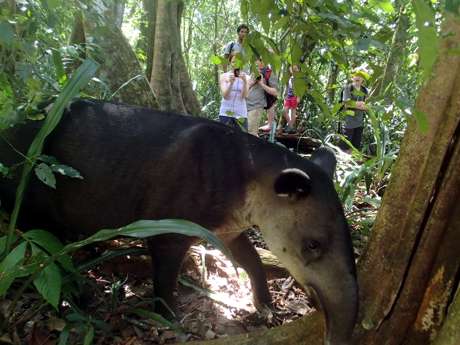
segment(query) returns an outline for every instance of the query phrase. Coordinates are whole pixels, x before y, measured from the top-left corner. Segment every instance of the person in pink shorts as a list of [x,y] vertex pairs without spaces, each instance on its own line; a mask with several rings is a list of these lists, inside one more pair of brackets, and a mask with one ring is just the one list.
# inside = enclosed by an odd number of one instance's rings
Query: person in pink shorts
[[294,133],[296,132],[295,128],[296,118],[297,117],[296,112],[297,107],[300,101],[300,98],[294,94],[294,85],[293,87],[294,79],[294,74],[299,71],[298,65],[290,65],[290,71],[291,77],[289,78],[288,85],[286,89],[286,93],[284,101],[284,116],[286,120],[287,124],[286,129],[285,129],[287,133]]

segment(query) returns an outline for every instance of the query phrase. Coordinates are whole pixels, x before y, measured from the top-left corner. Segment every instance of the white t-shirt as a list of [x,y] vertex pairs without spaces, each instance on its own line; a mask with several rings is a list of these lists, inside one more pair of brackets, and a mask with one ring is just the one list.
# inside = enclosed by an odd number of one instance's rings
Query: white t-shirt
[[[221,105],[219,113],[220,116],[225,116],[239,118],[246,118],[247,114],[246,99],[242,97],[244,85],[242,78],[238,76],[235,80],[232,86],[228,99],[222,98]],[[224,87],[228,87],[229,83],[229,76],[233,74],[233,71],[230,71],[223,74],[221,78],[224,78],[223,83]],[[247,79],[247,76],[244,77]]]
[[[237,54],[235,53],[241,54],[244,58],[245,54],[244,46],[237,41],[235,42],[231,42],[226,45],[224,49],[224,55],[230,55],[230,53]],[[232,45],[233,43],[233,47]]]

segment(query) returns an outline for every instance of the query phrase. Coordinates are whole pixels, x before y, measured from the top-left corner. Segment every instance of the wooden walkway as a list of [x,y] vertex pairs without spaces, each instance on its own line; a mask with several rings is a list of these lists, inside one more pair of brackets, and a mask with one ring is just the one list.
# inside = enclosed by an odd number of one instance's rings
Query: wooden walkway
[[[300,133],[289,134],[282,132],[277,132],[275,135],[275,140],[298,153],[309,154],[313,152],[317,148],[321,145],[321,141],[310,137],[304,136]],[[268,140],[269,138],[269,133],[260,131],[258,136],[263,139]]]

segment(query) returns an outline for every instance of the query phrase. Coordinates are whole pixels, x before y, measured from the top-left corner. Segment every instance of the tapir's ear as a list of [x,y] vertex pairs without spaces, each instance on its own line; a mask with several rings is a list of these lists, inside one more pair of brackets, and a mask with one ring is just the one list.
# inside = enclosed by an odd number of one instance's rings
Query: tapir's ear
[[311,181],[309,176],[304,172],[298,169],[292,168],[290,169],[286,169],[282,171],[275,181],[274,188],[277,195],[283,197],[292,197],[299,198],[307,196],[310,191]]
[[336,161],[335,155],[332,150],[325,147],[321,147],[314,151],[310,159],[324,171],[329,177],[332,180],[335,172],[337,160]]

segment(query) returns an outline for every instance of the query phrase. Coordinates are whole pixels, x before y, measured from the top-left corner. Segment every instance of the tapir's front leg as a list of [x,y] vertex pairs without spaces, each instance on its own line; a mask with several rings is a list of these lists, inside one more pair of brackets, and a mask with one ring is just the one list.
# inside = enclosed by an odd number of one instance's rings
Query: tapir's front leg
[[251,283],[254,296],[254,302],[258,310],[265,306],[270,306],[272,301],[267,284],[266,274],[264,270],[262,262],[257,252],[245,233],[241,233],[238,237],[223,236],[220,234],[219,236],[230,250],[237,263],[246,271],[249,276]]
[[[154,293],[155,297],[161,298],[174,312],[176,308],[176,299],[174,295],[177,287],[177,279],[182,266],[182,263],[187,252],[191,245],[196,239],[187,236],[172,234],[155,236],[147,242],[153,263],[153,271]],[[155,302],[155,311],[167,318],[171,318],[172,316],[168,309],[160,302]]]

